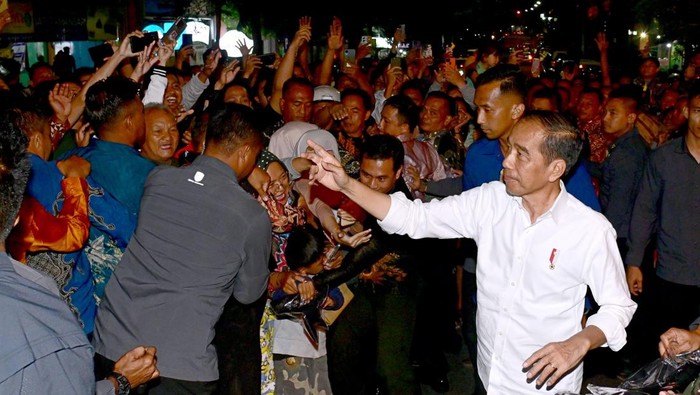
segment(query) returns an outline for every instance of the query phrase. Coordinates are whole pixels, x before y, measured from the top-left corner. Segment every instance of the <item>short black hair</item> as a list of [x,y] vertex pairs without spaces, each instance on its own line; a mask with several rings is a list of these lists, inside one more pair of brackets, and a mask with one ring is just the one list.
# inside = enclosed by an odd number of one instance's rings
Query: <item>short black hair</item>
[[85,118],[97,132],[104,125],[114,121],[125,109],[126,105],[138,99],[139,86],[136,82],[128,78],[121,76],[112,76],[97,82],[88,89],[85,101]]
[[211,143],[215,144],[224,149],[225,152],[230,153],[242,145],[247,143],[256,142],[262,146],[262,135],[254,123],[254,111],[247,106],[235,103],[223,103],[218,106],[212,108],[206,131],[206,141],[207,145]]
[[524,104],[526,97],[526,78],[518,66],[507,64],[499,64],[485,71],[477,77],[476,84],[477,88],[482,85],[493,82],[500,82],[499,90],[501,94],[512,94],[518,96]]
[[297,227],[292,229],[287,240],[287,245],[285,249],[285,255],[287,266],[292,270],[297,271],[310,265],[319,260],[323,254],[325,246],[325,239],[321,230],[308,225]]
[[363,145],[363,150],[361,158],[375,159],[387,159],[391,158],[393,161],[393,170],[397,172],[403,164],[404,160],[404,151],[403,144],[396,137],[388,135],[381,134],[367,137]]
[[373,110],[372,99],[370,95],[365,90],[358,88],[345,88],[341,93],[341,101],[349,96],[356,96],[360,97],[366,110]]
[[419,122],[420,110],[418,106],[413,101],[413,100],[403,94],[398,94],[387,99],[384,103],[384,107],[389,106],[395,108],[397,111],[398,120],[403,123],[407,123],[412,132]]
[[449,115],[453,116],[457,115],[457,108],[453,98],[446,93],[441,91],[431,91],[426,95],[425,100],[429,98],[437,98],[445,100],[448,103]]
[[[306,78],[296,77],[292,77],[287,80],[283,83],[282,93],[283,97],[287,95],[291,88],[295,86],[299,86],[306,87],[312,91],[313,94],[314,87],[311,81]],[[272,81],[268,82],[271,83]]]
[[630,108],[636,113],[640,100],[641,102],[642,95],[642,89],[640,86],[633,84],[625,84],[627,85],[622,85],[615,89],[610,92],[608,96],[608,100],[613,99],[623,99]]

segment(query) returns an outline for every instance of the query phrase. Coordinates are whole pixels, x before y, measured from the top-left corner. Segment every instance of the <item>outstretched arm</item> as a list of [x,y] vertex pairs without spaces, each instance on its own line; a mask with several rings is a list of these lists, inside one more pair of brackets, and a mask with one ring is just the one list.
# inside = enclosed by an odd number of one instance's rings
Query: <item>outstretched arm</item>
[[381,220],[385,218],[389,211],[391,204],[391,199],[388,195],[373,190],[356,180],[349,177],[338,160],[334,156],[312,140],[308,140],[309,146],[315,151],[302,154],[303,157],[311,160],[314,164],[310,171],[310,180],[314,183],[319,183],[333,190],[340,191],[357,203],[371,215]]

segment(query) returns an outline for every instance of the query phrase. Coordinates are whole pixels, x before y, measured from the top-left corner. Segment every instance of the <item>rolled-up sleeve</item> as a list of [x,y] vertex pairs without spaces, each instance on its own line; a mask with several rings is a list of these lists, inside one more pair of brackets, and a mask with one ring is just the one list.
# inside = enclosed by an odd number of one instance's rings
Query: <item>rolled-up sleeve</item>
[[590,255],[587,260],[587,267],[585,271],[587,277],[586,281],[590,288],[594,298],[600,307],[597,313],[588,318],[586,326],[596,326],[606,335],[606,344],[612,351],[619,351],[626,343],[626,329],[638,305],[631,299],[626,280],[624,268],[616,243],[616,234],[611,225],[607,230],[601,232],[600,247],[590,249]]

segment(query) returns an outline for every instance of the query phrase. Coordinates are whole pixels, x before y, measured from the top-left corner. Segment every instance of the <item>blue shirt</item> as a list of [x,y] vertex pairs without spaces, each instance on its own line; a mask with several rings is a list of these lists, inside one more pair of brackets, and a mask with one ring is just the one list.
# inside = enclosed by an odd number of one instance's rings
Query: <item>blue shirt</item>
[[[483,138],[474,142],[467,151],[465,159],[463,178],[463,190],[468,190],[489,182],[499,180],[503,162],[505,158],[501,150],[499,139],[490,140]],[[582,159],[578,161],[564,180],[567,192],[595,211],[600,212],[601,208],[593,186],[592,178]]]
[[65,159],[72,155],[77,155],[83,157],[91,163],[91,176],[129,210],[133,215],[137,215],[146,179],[151,170],[156,166],[153,162],[141,156],[137,149],[128,145],[96,139],[91,139],[90,144],[86,147],[79,148],[66,152],[58,159]]
[[[42,252],[33,254],[28,258],[30,266],[47,273],[57,273],[52,276],[57,281],[61,294],[80,319],[86,333],[92,334],[97,303],[104,293],[104,287],[136,227],[136,216],[130,214],[126,208],[107,192],[90,175],[86,178],[89,186],[88,200],[89,206],[90,233],[86,248],[70,253]],[[59,213],[63,204],[61,184],[62,175],[58,169],[55,161],[46,161],[36,155],[30,154],[31,170],[26,192],[28,196],[33,196],[50,213],[55,215]]]

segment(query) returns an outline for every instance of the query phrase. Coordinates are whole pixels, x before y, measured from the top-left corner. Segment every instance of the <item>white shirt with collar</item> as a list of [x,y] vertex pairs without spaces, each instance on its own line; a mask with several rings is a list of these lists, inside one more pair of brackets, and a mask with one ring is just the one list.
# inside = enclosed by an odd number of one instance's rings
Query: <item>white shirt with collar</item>
[[582,363],[566,375],[549,391],[545,387],[537,389],[535,381],[528,383],[522,368],[523,362],[536,351],[548,343],[566,340],[581,330],[585,294],[588,286],[601,309],[587,320],[586,326],[594,325],[606,335],[606,345],[616,352],[626,344],[626,328],[636,308],[629,294],[623,265],[616,243],[616,232],[604,216],[592,210],[566,192],[564,185],[560,182],[561,191],[552,207],[532,224],[520,198],[509,195],[500,181],[495,181],[454,196],[424,204],[419,201],[410,201],[398,193],[391,195],[391,206],[386,218],[378,223],[389,233],[406,234],[413,238],[474,238],[478,246],[477,285],[477,308],[478,364],[479,374],[489,394],[541,394],[567,390],[579,393],[583,372]]

